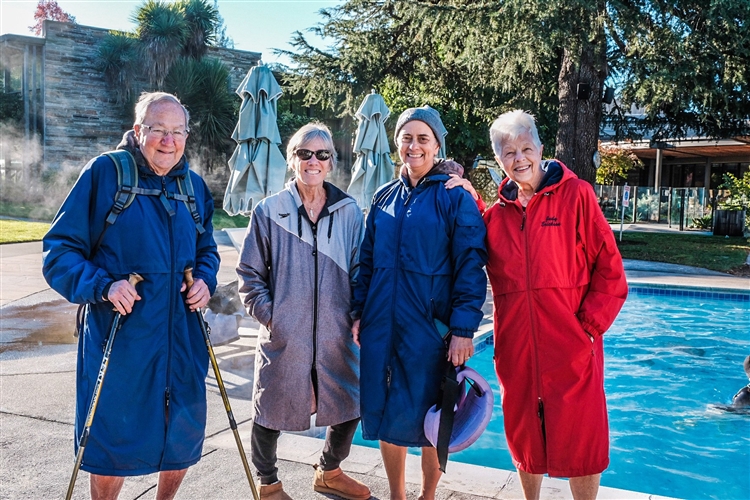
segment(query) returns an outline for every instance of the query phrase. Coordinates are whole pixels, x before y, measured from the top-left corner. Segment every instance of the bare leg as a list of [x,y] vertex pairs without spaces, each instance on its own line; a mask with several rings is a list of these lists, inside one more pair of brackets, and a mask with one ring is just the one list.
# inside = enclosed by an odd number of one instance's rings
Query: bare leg
[[597,496],[599,487],[601,474],[594,474],[592,475],[569,478],[569,483],[572,495],[575,500],[594,500]]
[[527,500],[539,500],[541,487],[543,476],[542,474],[532,474],[519,470],[518,469],[518,474],[524,494],[524,498]]
[[90,474],[90,494],[92,500],[116,500],[121,490],[124,483],[124,477],[98,475]]
[[422,471],[422,482],[420,500],[434,500],[437,486],[442,474],[439,468],[439,464],[436,447],[424,447],[421,449],[422,453],[421,463]]
[[161,471],[159,475],[156,496],[156,500],[173,500],[187,471],[187,467],[186,469],[170,471]]
[[391,500],[406,500],[405,471],[405,464],[407,448],[380,441],[379,443],[382,457],[389,484]]

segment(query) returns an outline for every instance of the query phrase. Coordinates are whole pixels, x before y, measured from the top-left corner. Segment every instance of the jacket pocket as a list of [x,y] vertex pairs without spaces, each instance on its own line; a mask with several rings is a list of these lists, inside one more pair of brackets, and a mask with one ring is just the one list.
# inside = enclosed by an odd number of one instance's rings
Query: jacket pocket
[[579,337],[587,342],[587,346],[593,344],[595,339],[584,329],[578,317],[574,313],[573,318],[573,323],[578,336]]

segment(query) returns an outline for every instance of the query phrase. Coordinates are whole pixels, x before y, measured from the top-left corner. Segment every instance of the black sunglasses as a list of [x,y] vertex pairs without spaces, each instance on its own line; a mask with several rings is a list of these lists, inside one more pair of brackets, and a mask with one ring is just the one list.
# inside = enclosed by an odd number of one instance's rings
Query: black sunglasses
[[320,161],[325,161],[331,159],[331,152],[327,150],[321,150],[313,151],[306,149],[299,149],[295,151],[296,156],[301,160],[305,161],[310,160],[313,155]]

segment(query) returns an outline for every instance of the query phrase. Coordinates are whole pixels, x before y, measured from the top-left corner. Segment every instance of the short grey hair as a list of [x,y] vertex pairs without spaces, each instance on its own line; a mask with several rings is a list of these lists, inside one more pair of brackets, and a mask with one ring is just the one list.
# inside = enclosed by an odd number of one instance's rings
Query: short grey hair
[[501,114],[492,124],[490,128],[490,137],[494,154],[498,157],[501,157],[502,145],[506,141],[515,139],[526,131],[532,136],[533,143],[538,147],[542,146],[537,129],[534,116],[522,110],[518,109]]
[[190,116],[188,111],[185,107],[175,95],[163,92],[143,92],[140,96],[135,106],[135,125],[141,125],[143,122],[150,106],[162,102],[170,102],[179,105],[182,109],[185,115],[186,130],[189,131],[189,120]]
[[316,139],[320,139],[324,142],[326,150],[330,151],[331,155],[330,161],[332,169],[335,169],[337,162],[337,154],[330,129],[325,124],[318,122],[311,122],[300,128],[289,140],[286,151],[287,166],[290,170],[294,170],[293,165],[296,150]]

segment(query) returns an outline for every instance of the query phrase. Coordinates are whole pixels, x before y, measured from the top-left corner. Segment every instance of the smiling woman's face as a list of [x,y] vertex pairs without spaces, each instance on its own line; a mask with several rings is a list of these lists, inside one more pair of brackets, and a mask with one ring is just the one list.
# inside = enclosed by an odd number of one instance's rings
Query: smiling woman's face
[[543,146],[537,146],[529,132],[524,132],[513,140],[506,140],[502,143],[501,156],[495,159],[502,165],[505,172],[511,180],[522,186],[530,186],[535,190],[539,185],[544,176],[541,165]]
[[406,165],[409,170],[410,174],[420,178],[432,169],[434,164],[434,160],[440,149],[440,145],[431,128],[424,122],[417,120],[413,120],[406,123],[401,129],[397,137],[399,156],[402,162]]
[[[293,158],[293,167],[297,181],[309,187],[317,187],[322,185],[327,175],[331,170],[332,167],[330,159],[322,161],[317,159],[314,153],[309,160],[301,160],[296,154]],[[296,150],[305,149],[312,151],[327,150],[327,145],[321,138],[316,138],[309,142],[301,145]]]

